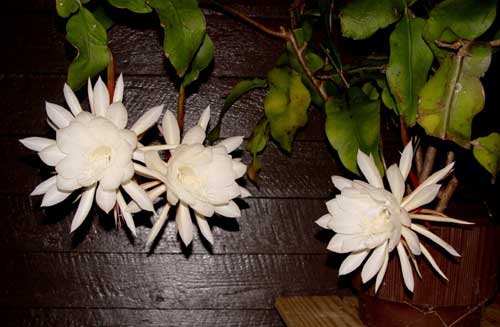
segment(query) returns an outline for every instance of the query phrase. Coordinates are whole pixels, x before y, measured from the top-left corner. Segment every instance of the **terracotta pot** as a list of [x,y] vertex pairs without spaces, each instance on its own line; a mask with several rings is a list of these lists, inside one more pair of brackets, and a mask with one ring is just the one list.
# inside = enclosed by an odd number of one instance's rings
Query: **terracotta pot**
[[419,236],[421,241],[425,244],[449,280],[445,281],[436,273],[424,258],[418,258],[418,264],[423,278],[421,279],[414,272],[415,282],[414,294],[408,292],[404,287],[399,261],[394,252],[392,253],[384,280],[377,294],[374,291],[374,281],[362,286],[359,275],[355,279],[355,285],[361,290],[360,317],[369,326],[423,326],[427,327],[436,326],[479,326],[482,306],[495,295],[498,284],[498,271],[500,260],[500,226],[487,213],[484,207],[476,205],[456,205],[447,213],[451,216],[475,222],[475,225],[464,227],[448,224],[432,224],[431,230],[453,246],[463,257],[456,259],[446,253],[423,237]]

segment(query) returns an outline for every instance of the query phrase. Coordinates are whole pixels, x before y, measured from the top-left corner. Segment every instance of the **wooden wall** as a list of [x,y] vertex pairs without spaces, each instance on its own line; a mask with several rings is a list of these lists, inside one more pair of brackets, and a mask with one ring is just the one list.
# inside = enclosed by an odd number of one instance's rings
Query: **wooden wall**
[[[42,199],[29,197],[31,190],[49,174],[35,154],[23,148],[17,140],[28,135],[51,136],[45,120],[44,100],[64,105],[62,89],[67,68],[73,51],[64,39],[64,21],[56,17],[53,0],[31,0],[22,2],[12,0],[4,4],[0,17],[0,141],[2,152],[2,168],[0,172],[0,266],[0,326],[280,326],[284,325],[273,307],[276,296],[296,294],[331,294],[337,292],[336,260],[324,249],[330,234],[323,232],[312,222],[327,211],[323,203],[335,192],[329,177],[338,171],[334,157],[324,141],[320,113],[312,112],[309,124],[297,137],[292,156],[286,155],[270,144],[262,159],[263,169],[260,188],[246,184],[254,196],[241,203],[243,216],[237,220],[218,218],[212,219],[215,244],[212,249],[196,235],[191,247],[182,249],[172,219],[168,224],[153,254],[146,253],[144,242],[151,225],[149,216],[137,216],[138,236],[134,241],[122,228],[114,229],[112,218],[95,211],[75,235],[68,234],[74,207],[67,203],[45,210],[38,208]],[[216,45],[215,63],[211,74],[191,90],[187,99],[186,126],[192,126],[205,106],[211,104],[214,122],[222,106],[223,97],[238,81],[246,77],[265,76],[282,47],[281,41],[266,36],[239,22],[207,9],[208,32]],[[149,18],[132,25],[119,20],[109,33],[110,45],[116,61],[116,70],[125,76],[125,104],[133,120],[149,107],[163,103],[169,110],[176,111],[176,91],[161,49],[161,34],[155,20]],[[221,136],[248,135],[262,114],[263,91],[257,91],[245,97],[233,107],[224,120]],[[288,23],[287,1],[239,1],[232,4],[268,25],[276,27]],[[78,93],[82,101],[86,94]]]

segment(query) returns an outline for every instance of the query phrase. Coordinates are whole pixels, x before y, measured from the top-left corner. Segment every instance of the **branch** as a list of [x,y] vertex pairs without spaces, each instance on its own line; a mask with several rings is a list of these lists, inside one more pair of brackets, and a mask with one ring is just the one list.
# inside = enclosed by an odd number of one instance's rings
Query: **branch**
[[419,183],[421,183],[427,179],[430,175],[432,171],[437,151],[436,147],[430,144],[427,148],[424,159],[424,164],[422,168],[422,172],[419,177]]
[[184,114],[185,94],[185,89],[183,85],[181,84],[179,91],[178,100],[177,112],[178,124],[180,132],[182,133],[184,121]]
[[114,58],[110,50],[110,59],[109,63],[107,67],[107,85],[110,101],[111,103],[113,100],[115,85],[115,63]]

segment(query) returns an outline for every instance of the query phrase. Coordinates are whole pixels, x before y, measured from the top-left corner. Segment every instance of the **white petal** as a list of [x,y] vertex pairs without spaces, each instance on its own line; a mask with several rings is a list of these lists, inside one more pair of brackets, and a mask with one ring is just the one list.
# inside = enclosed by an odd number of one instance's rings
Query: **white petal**
[[[166,185],[159,185],[159,186],[152,189],[147,192],[147,194],[151,201],[154,202],[161,194],[165,193],[166,189]],[[141,210],[137,203],[133,201],[131,201],[128,205],[128,209],[126,210],[132,213],[136,213],[140,211]]]
[[38,152],[56,143],[56,141],[55,140],[41,137],[27,137],[29,138],[20,139],[19,141],[27,148]]
[[191,144],[201,144],[205,138],[205,132],[200,126],[196,125],[187,131],[184,136],[182,142],[182,144],[186,144],[190,145]]
[[117,191],[116,198],[116,200],[120,209],[121,214],[128,228],[134,237],[137,235],[136,230],[135,224],[131,213],[127,210],[127,205],[120,191]]
[[414,286],[414,280],[410,262],[403,245],[400,242],[397,246],[397,250],[399,257],[401,266],[401,270],[403,275],[404,283],[406,287],[409,291],[413,292]]
[[430,253],[427,249],[423,244],[420,244],[421,251],[424,256],[429,262],[439,275],[446,280],[449,280],[439,267]]
[[107,169],[105,174],[100,180],[100,188],[101,186],[104,190],[113,191],[111,190],[116,190],[119,186],[122,183],[124,175],[124,171],[121,169]]
[[375,293],[377,292],[382,282],[385,275],[385,273],[387,269],[389,257],[389,254],[387,250],[384,256],[384,260],[381,268],[378,273],[376,278],[375,289]]
[[110,120],[114,125],[120,129],[124,129],[127,125],[128,117],[127,111],[122,102],[114,102],[114,103],[110,105],[108,110],[105,112],[106,116],[106,118]]
[[162,105],[151,108],[142,115],[133,125],[130,129],[131,130],[137,134],[135,135],[140,135],[150,128],[152,126],[157,122],[161,114],[163,109],[163,105]]
[[54,144],[44,149],[38,153],[39,156],[44,163],[50,166],[56,166],[61,160],[65,158],[66,155],[62,152],[61,152],[57,146],[57,144]]
[[420,247],[420,243],[417,235],[407,227],[402,227],[401,232],[409,248],[414,255],[420,255],[421,253]]
[[405,147],[401,156],[399,164],[399,168],[404,181],[406,180],[408,176],[411,169],[413,156],[413,148],[411,140]]
[[235,136],[233,137],[227,138],[223,140],[216,145],[220,146],[224,146],[226,149],[228,154],[235,150],[242,144],[244,136]]
[[140,150],[137,150],[133,152],[133,160],[139,161],[143,163],[144,163],[145,159],[144,152]]
[[363,284],[370,280],[378,273],[382,266],[385,258],[386,250],[388,242],[384,242],[383,244],[378,247],[374,249],[372,253],[364,265],[361,274]]
[[238,160],[233,159],[233,170],[235,173],[235,179],[238,179],[244,176],[247,170],[247,166]]
[[115,84],[115,86],[113,98],[113,103],[117,102],[121,102],[123,101],[124,85],[123,74],[121,73],[118,78]]
[[133,164],[135,170],[137,174],[148,178],[155,179],[164,182],[162,183],[166,183],[166,177],[159,172],[155,170],[143,166],[136,163]]
[[348,179],[341,176],[332,176],[332,181],[334,185],[337,189],[341,191],[345,188],[353,187],[352,186],[352,181]]
[[63,91],[66,102],[71,111],[74,116],[77,116],[82,110],[81,106],[75,94],[69,85],[65,83],[64,86]]
[[94,101],[94,97],[92,85],[90,77],[89,76],[88,81],[87,88],[89,101],[90,107],[92,113],[95,114]]
[[180,202],[177,210],[176,219],[176,225],[181,239],[183,243],[187,246],[191,243],[192,239],[193,228],[190,214],[189,209],[183,202]]
[[342,263],[339,269],[339,275],[345,275],[353,271],[357,268],[359,267],[370,251],[368,250],[363,250],[365,251],[357,252],[353,253],[346,257],[346,258]]
[[106,111],[108,108],[110,104],[109,94],[108,90],[106,86],[100,77],[99,77],[94,87],[94,95],[93,93],[94,101],[94,105],[95,115],[105,117],[106,115]]
[[435,184],[447,176],[453,168],[455,163],[453,162],[452,162],[445,167],[438,171],[433,174],[424,181],[420,186],[424,187],[424,186],[428,185]]
[[469,225],[474,224],[474,223],[449,217],[445,216],[441,216],[424,214],[416,214],[410,213],[409,215],[412,219],[421,220],[433,221],[447,223],[452,223]]
[[176,205],[179,200],[179,198],[175,195],[173,191],[168,191],[167,194],[167,201],[171,206]]
[[235,202],[233,201],[229,201],[229,203],[225,205],[222,205],[214,206],[215,210],[216,213],[222,216],[228,217],[232,217],[232,218],[241,216],[241,212],[239,208]]
[[92,185],[94,186],[87,187],[82,193],[78,208],[73,219],[71,224],[71,228],[70,232],[72,232],[80,226],[87,216],[92,206],[93,201],[96,188],[96,185]]
[[212,244],[214,243],[213,235],[211,231],[210,227],[205,217],[195,212],[195,215],[200,232],[209,243]]
[[388,181],[391,189],[391,191],[396,199],[397,199],[398,203],[401,203],[401,201],[404,195],[405,189],[405,182],[400,170],[396,164],[393,164],[388,168],[386,172]]
[[37,185],[30,195],[33,196],[45,194],[50,188],[56,184],[57,175],[55,175]]
[[167,110],[164,115],[162,122],[162,128],[163,136],[167,145],[176,145],[180,144],[180,133],[177,121],[173,114],[168,110]]
[[65,192],[58,190],[56,185],[52,185],[47,191],[44,196],[42,200],[41,207],[45,207],[54,205],[61,202],[67,198],[71,193],[72,192]]
[[437,184],[432,184],[426,186],[422,188],[418,187],[409,195],[405,198],[401,204],[407,211],[413,210],[427,204],[433,201],[439,192],[441,185]]
[[160,216],[158,218],[155,222],[148,236],[148,238],[146,242],[146,248],[150,248],[157,236],[161,229],[165,223],[168,217],[168,212],[170,208],[170,207],[167,203],[161,210]]
[[379,188],[384,188],[381,176],[378,170],[374,161],[373,157],[370,157],[364,153],[360,150],[358,150],[357,157],[357,162],[360,169],[363,174],[369,183],[373,186]]
[[149,211],[154,212],[154,209],[153,204],[151,200],[148,196],[146,192],[135,182],[132,180],[122,185],[124,189],[135,202],[143,209]]
[[161,158],[158,152],[156,151],[148,151],[144,153],[144,161],[146,165],[146,167],[158,172],[163,175],[167,175],[167,167],[165,163]]
[[207,127],[210,119],[210,105],[208,105],[204,110],[201,115],[199,120],[198,125],[199,126],[204,130],[206,130]]
[[114,190],[109,191],[105,190],[99,185],[97,189],[96,196],[96,202],[101,209],[106,213],[109,213],[114,206],[116,202],[117,198],[117,192],[118,191]]
[[330,227],[328,226],[331,219],[333,219],[333,217],[329,214],[325,214],[315,221],[316,224],[325,229],[330,229]]
[[71,192],[82,187],[83,186],[79,184],[77,180],[73,178],[71,179],[67,179],[58,174],[56,179],[56,183],[57,187],[60,191]]
[[239,188],[240,190],[240,197],[243,198],[250,197],[252,196],[250,192],[246,189],[240,186]]
[[373,235],[369,238],[364,235],[345,235],[337,233],[330,241],[327,247],[328,250],[339,253],[344,253],[364,250],[365,249],[370,249],[374,248],[378,246],[383,242],[387,240],[387,236],[385,233],[381,233]]
[[215,210],[214,205],[210,204],[210,203],[198,200],[196,200],[188,205],[196,212],[206,217],[212,217],[215,212]]
[[62,128],[67,127],[74,118],[72,114],[64,108],[56,104],[50,103],[51,102],[46,102],[46,109],[47,115],[52,122],[54,123],[57,128]]
[[412,223],[411,225],[411,229],[416,232],[426,237],[431,240],[454,256],[459,257],[460,257],[459,253],[449,244],[433,233],[424,227],[420,225]]

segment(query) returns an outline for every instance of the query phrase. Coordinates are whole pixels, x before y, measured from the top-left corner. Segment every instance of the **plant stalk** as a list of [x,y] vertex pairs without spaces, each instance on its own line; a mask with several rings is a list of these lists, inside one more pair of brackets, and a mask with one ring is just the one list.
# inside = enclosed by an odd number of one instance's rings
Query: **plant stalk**
[[107,85],[110,101],[111,104],[114,95],[115,83],[115,63],[113,55],[110,50],[110,59],[109,63],[107,67]]
[[421,183],[427,179],[430,175],[432,171],[434,164],[435,158],[437,153],[437,149],[434,145],[429,145],[426,150],[423,167],[422,166],[422,171],[419,177],[419,183]]
[[177,117],[179,129],[181,133],[182,133],[184,122],[184,115],[185,95],[185,88],[181,83],[179,90],[178,100],[177,111]]

